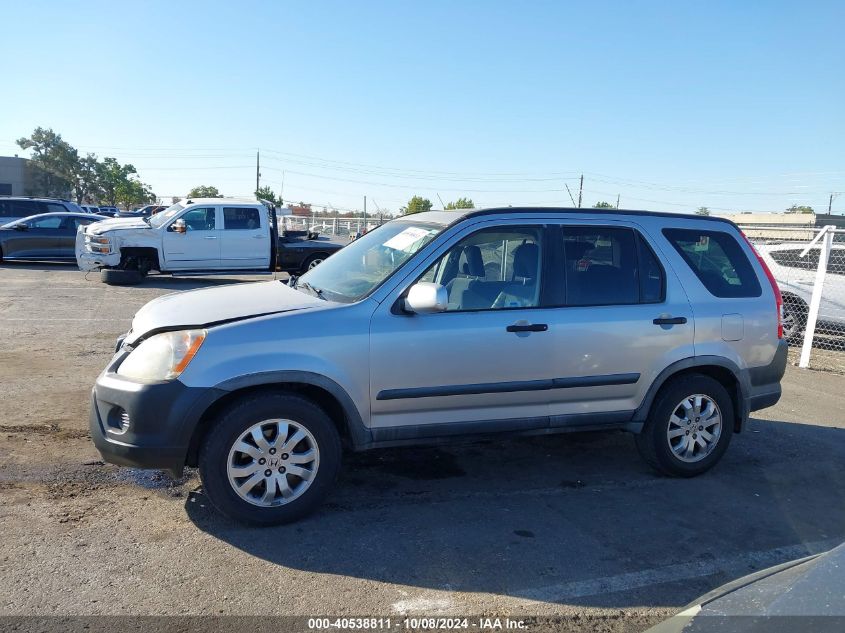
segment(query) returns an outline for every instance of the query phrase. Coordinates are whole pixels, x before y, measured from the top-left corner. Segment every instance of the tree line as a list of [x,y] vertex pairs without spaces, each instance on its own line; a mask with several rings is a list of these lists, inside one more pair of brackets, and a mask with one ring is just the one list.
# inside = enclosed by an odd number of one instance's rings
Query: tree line
[[156,201],[156,197],[149,186],[139,179],[136,168],[130,164],[122,164],[114,157],[106,157],[101,160],[91,152],[82,158],[78,151],[53,130],[39,127],[28,137],[19,138],[16,142],[22,149],[31,150],[30,162],[32,169],[28,195],[75,199],[78,204],[106,204],[110,206],[122,205],[126,208]]

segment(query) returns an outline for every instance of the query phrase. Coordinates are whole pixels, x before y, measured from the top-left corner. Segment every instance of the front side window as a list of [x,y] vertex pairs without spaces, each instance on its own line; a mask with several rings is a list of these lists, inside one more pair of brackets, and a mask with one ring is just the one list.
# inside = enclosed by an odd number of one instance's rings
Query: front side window
[[257,208],[239,207],[223,207],[224,221],[223,226],[224,230],[252,230],[261,228],[260,216],[260,212]]
[[189,211],[180,217],[185,221],[187,231],[204,231],[215,230],[215,219],[216,211],[214,207],[201,207]]
[[720,298],[759,297],[762,291],[754,269],[736,239],[726,232],[685,229],[663,229],[664,235],[711,294]]
[[299,278],[295,287],[305,290],[309,288],[328,299],[349,303],[359,300],[379,286],[444,229],[442,225],[417,222],[410,220],[394,220],[372,230],[334,254],[318,266],[310,270]]
[[179,203],[175,203],[163,211],[151,218],[150,217],[149,223],[152,227],[156,228],[160,227],[179,213],[185,207]]
[[57,212],[67,212],[68,210],[64,205],[57,203],[46,203],[47,211],[52,213]]
[[61,216],[49,216],[40,218],[33,219],[26,222],[28,227],[34,229],[57,229],[61,226],[63,219]]
[[542,265],[540,228],[503,228],[481,230],[461,240],[435,262],[419,280],[439,283],[447,289],[449,299],[447,311],[458,311],[537,307],[540,303],[540,277]]

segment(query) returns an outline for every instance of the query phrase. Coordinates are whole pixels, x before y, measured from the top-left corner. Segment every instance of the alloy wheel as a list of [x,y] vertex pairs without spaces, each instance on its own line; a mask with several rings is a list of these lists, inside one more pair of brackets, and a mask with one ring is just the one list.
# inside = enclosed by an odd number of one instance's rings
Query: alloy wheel
[[667,428],[667,441],[675,457],[682,461],[690,463],[697,462],[703,459],[713,451],[717,445],[721,435],[722,425],[722,416],[718,406],[714,400],[705,394],[696,394],[684,398],[673,410]]
[[239,497],[252,504],[264,507],[273,507],[288,504],[302,496],[313,482],[319,467],[320,454],[316,439],[308,429],[293,420],[264,420],[251,426],[239,436],[230,449],[227,462],[227,475],[230,484]]

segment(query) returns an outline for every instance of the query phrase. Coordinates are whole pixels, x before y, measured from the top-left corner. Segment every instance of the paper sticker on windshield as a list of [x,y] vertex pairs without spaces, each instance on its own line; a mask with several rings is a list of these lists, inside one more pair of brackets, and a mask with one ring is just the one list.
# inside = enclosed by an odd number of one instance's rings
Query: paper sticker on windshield
[[429,235],[431,231],[426,229],[415,227],[409,227],[393,237],[382,245],[395,250],[406,251],[412,245],[421,239]]

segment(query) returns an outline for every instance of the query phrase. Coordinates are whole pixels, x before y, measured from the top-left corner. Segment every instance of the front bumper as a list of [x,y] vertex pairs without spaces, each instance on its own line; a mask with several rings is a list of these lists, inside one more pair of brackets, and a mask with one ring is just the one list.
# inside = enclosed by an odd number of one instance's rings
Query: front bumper
[[148,469],[164,469],[176,476],[180,475],[185,465],[192,436],[202,415],[213,402],[226,392],[221,390],[188,387],[177,380],[152,383],[139,383],[116,375],[115,369],[129,353],[123,351],[118,353],[97,380],[93,389],[89,422],[92,440],[105,461],[119,465]]
[[93,253],[83,250],[78,250],[76,254],[77,263],[80,270],[87,272],[98,270],[102,268],[117,267],[120,263],[120,253],[105,254]]

